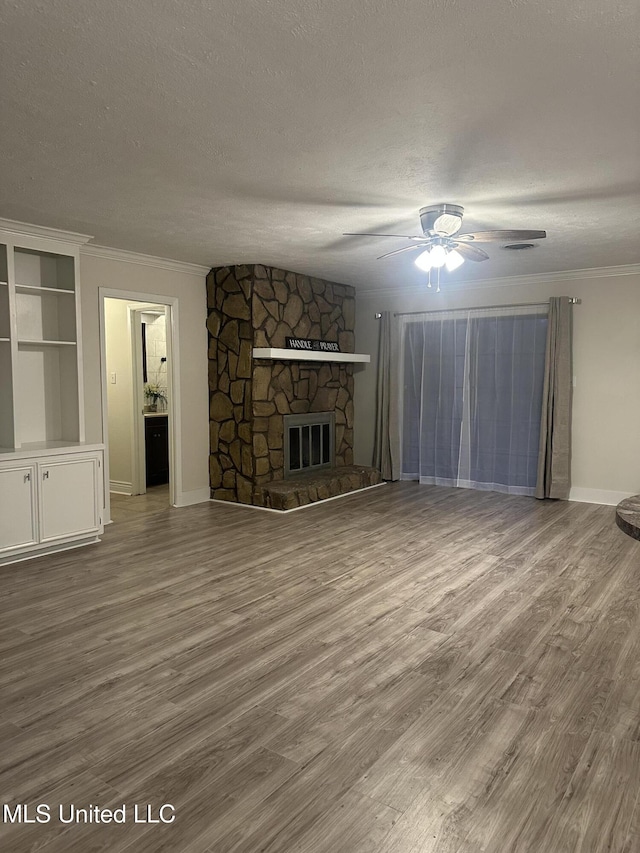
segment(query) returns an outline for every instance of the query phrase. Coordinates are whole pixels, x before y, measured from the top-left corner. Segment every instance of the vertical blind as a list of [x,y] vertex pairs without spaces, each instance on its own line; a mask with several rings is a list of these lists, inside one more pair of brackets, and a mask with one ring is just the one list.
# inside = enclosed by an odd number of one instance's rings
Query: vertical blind
[[540,306],[444,312],[435,314],[403,318],[401,343],[403,384],[401,477],[425,483],[500,491],[512,494],[533,495],[535,491],[539,444],[547,326],[547,308]]

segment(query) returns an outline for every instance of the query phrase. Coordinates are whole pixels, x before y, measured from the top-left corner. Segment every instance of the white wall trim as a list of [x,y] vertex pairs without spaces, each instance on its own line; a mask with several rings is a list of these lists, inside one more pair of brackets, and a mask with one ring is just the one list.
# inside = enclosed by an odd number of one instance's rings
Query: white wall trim
[[127,482],[121,481],[109,480],[109,491],[112,493],[126,495],[131,496],[133,493],[133,488],[132,484]]
[[42,238],[81,245],[85,244],[94,237],[93,236],[73,232],[6,219],[0,219],[0,230],[2,230],[16,235],[27,236],[34,236]]
[[[451,287],[448,292],[452,294],[473,289],[485,289],[491,287],[510,287],[548,283],[640,274],[640,264],[633,264],[610,267],[594,268],[578,270],[569,270],[535,274],[464,281],[449,280]],[[377,297],[396,296],[400,294],[422,294],[427,292],[425,284],[406,286],[399,285],[377,289],[356,289],[356,297],[363,297],[372,298]]]
[[82,247],[81,254],[110,260],[123,262],[167,270],[173,272],[201,277],[205,277],[209,273],[210,268],[196,264],[138,253],[126,250],[112,248],[91,244]]
[[210,500],[210,487],[184,492],[177,492],[174,506],[179,507],[184,507],[200,503],[206,502]]
[[620,501],[633,496],[633,492],[626,492],[578,487],[572,487],[570,490],[569,500],[575,502],[581,502],[613,506],[617,506]]
[[132,469],[131,473],[135,494],[146,494],[146,474],[145,453],[145,431],[146,427],[143,414],[144,398],[142,371],[141,315],[143,308],[137,309],[134,304],[127,304],[127,327],[131,356],[132,419],[131,448]]
[[308,509],[328,502],[338,500],[372,489],[387,485],[386,481],[372,485],[363,487],[358,489],[354,489],[344,493],[315,501],[285,510],[282,510],[250,504],[245,504],[233,501],[228,501],[212,498],[211,502],[229,506],[240,507],[283,515],[300,510]]

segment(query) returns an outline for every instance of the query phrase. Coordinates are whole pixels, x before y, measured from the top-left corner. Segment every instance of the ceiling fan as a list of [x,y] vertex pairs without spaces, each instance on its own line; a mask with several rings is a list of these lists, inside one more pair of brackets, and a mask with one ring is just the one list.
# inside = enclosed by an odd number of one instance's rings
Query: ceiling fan
[[430,272],[432,268],[439,270],[443,267],[451,272],[458,268],[465,260],[480,262],[489,259],[489,255],[476,244],[490,242],[515,243],[514,247],[529,248],[526,241],[544,239],[547,231],[539,230],[504,230],[484,231],[459,234],[464,212],[463,206],[446,203],[441,203],[422,208],[419,213],[423,235],[417,236],[390,234],[368,234],[348,233],[343,236],[389,237],[409,239],[413,244],[384,254],[377,259],[382,259],[406,252],[422,250],[414,262],[420,269]]

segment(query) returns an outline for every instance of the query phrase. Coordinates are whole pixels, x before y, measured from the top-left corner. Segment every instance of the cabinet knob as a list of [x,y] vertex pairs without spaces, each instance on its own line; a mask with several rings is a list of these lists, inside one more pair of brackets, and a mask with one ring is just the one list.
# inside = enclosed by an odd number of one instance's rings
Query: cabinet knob
[[49,477],[49,472],[48,470],[43,472],[43,480],[48,479]]
[[28,472],[24,474],[24,482],[30,482],[31,480],[31,474],[32,473]]

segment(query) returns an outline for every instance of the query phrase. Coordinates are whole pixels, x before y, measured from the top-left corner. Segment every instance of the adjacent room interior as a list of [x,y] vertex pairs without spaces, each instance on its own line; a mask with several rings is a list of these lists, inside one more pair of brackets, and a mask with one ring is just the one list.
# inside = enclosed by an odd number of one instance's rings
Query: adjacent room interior
[[431,2],[211,4],[21,2],[0,10],[3,68],[0,239],[0,847],[13,852],[362,853],[587,853],[640,851],[640,472],[638,447],[640,336],[640,164],[638,4],[623,0],[611,8],[572,0],[552,7],[495,0],[476,8]]
[[101,354],[106,374],[106,401],[105,412],[107,423],[105,446],[109,467],[105,496],[110,518],[114,521],[132,514],[156,512],[172,504],[170,485],[171,478],[170,429],[170,375],[168,362],[170,323],[169,306],[150,304],[146,302],[104,297],[104,344]]

